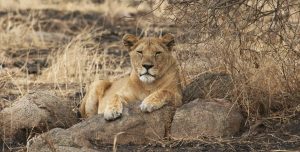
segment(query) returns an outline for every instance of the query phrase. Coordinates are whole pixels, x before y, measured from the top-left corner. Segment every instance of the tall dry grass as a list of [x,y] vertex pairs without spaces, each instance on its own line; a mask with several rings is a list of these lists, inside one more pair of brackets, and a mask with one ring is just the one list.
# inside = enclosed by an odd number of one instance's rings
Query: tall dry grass
[[176,1],[171,1],[165,13],[165,17],[174,21],[182,30],[181,41],[186,44],[183,49],[189,50],[190,54],[197,54],[200,56],[195,56],[183,61],[185,66],[189,69],[195,70],[190,77],[196,74],[198,68],[198,73],[209,71],[224,71],[232,75],[234,81],[235,89],[231,91],[231,101],[239,103],[245,113],[252,119],[258,118],[264,115],[271,117],[277,115],[285,115],[285,112],[299,104],[300,96],[300,68],[299,21],[300,14],[299,9],[300,3],[294,0],[284,1],[255,1],[251,0],[241,1]]
[[125,1],[118,1],[120,0],[112,1],[108,0],[101,3],[96,3],[92,0],[0,0],[0,8],[4,10],[20,10],[33,9],[37,10],[50,9],[65,11],[69,11],[92,12],[100,12],[104,14],[108,19],[108,21],[112,21],[112,22],[116,19],[127,17],[131,17],[132,14],[139,12],[150,11],[151,8],[148,2],[144,1],[137,2],[129,0]]
[[[132,5],[130,1],[125,2],[113,1],[105,1],[104,3],[96,4],[89,0],[85,1],[79,0],[65,0],[61,1],[53,0],[10,0],[12,1],[0,0],[0,7],[7,15],[0,17],[0,38],[1,64],[0,79],[8,83],[12,83],[21,88],[20,95],[24,94],[30,90],[29,84],[48,83],[61,84],[78,83],[82,86],[96,79],[102,79],[125,73],[129,68],[123,65],[128,63],[128,58],[109,55],[113,51],[122,52],[123,50],[114,44],[107,44],[103,45],[96,41],[97,37],[101,37],[101,34],[109,32],[105,30],[100,31],[95,30],[93,25],[90,27],[84,27],[71,36],[63,32],[71,30],[64,21],[53,20],[54,25],[62,25],[60,33],[54,33],[46,30],[43,24],[51,23],[52,21],[43,19],[39,20],[40,13],[44,10],[58,10],[63,12],[74,11],[78,11],[82,13],[87,12],[98,12],[106,18],[104,22],[109,22],[113,23],[120,18],[124,17],[128,17],[132,14],[147,8],[139,6],[138,8]],[[42,71],[42,75],[37,77],[24,73],[24,69],[27,65],[25,63],[21,69],[3,69],[1,65],[8,64],[13,64],[14,60],[6,54],[22,50],[29,53],[31,49],[49,49],[49,55],[48,60],[50,67]],[[65,22],[72,24],[72,20],[68,21]],[[125,55],[123,52],[121,55]]]
[[49,56],[50,67],[44,70],[42,74],[37,79],[39,82],[59,84],[70,84],[74,83],[79,84],[81,89],[85,86],[96,80],[103,79],[114,79],[114,78],[127,73],[130,71],[129,60],[127,53],[124,49],[118,45],[113,44],[102,46],[99,42],[95,40],[95,37],[101,37],[101,34],[105,33],[105,31],[97,31],[99,32],[91,31],[84,31],[72,39],[69,43],[62,47],[56,52]]
[[[299,45],[299,2],[293,0],[285,1],[256,1],[250,0],[238,2],[234,1],[215,2],[211,1],[186,1],[182,2],[170,1],[170,5],[163,1],[153,1],[144,6],[128,2],[108,1],[102,4],[95,4],[88,0],[84,1],[26,0],[12,1],[1,0],[0,8],[7,9],[54,9],[66,11],[72,11],[77,10],[81,12],[92,11],[102,12],[112,24],[124,17],[128,17],[141,10],[148,12],[145,17],[152,14],[157,16],[147,18],[147,24],[142,24],[143,16],[138,19],[137,25],[148,28],[155,24],[169,24],[173,22],[178,28],[178,42],[176,55],[179,59],[185,76],[189,81],[201,73],[209,72],[224,71],[230,74],[235,82],[235,88],[231,92],[231,101],[239,103],[245,113],[250,118],[254,118],[269,114],[268,116],[278,115],[298,103],[300,96],[299,90],[300,86]],[[82,86],[96,79],[109,78],[129,72],[128,57],[119,43],[107,44],[101,44],[95,40],[96,34],[100,35],[106,30],[83,30],[76,37],[71,37],[69,42],[65,44],[50,43],[47,39],[47,34],[36,30],[37,21],[29,18],[20,24],[8,19],[0,19],[2,26],[0,26],[0,46],[3,51],[12,48],[23,48],[36,47],[40,48],[52,46],[58,47],[48,58],[50,67],[44,70],[39,77],[31,80],[35,82],[62,83],[78,83]],[[121,56],[113,55],[115,51],[123,52]]]
[[8,0],[10,1],[5,0],[1,0],[0,3],[0,8],[1,8],[5,10],[11,10],[30,9],[53,9],[69,11],[76,11],[74,10],[83,11],[99,11],[99,6],[93,3],[89,0],[84,1],[78,0],[31,0]]
[[[2,68],[0,70],[0,82],[3,82],[0,89],[2,93],[7,94],[16,94],[23,95],[29,91],[28,85],[34,82],[34,78],[26,73],[23,72],[29,59],[28,55],[31,49],[36,48],[42,49],[55,46],[55,44],[48,41],[44,34],[34,29],[36,22],[34,19],[30,19],[30,17],[25,17],[18,14],[14,14],[11,12],[7,12],[7,15],[1,17],[0,20],[1,25],[0,28],[0,63]],[[19,57],[12,57],[18,54],[18,50],[22,56],[22,53],[25,63],[21,68],[16,68],[12,67],[9,69],[3,66],[10,66],[14,64]],[[20,50],[24,50],[24,54],[22,51]]]

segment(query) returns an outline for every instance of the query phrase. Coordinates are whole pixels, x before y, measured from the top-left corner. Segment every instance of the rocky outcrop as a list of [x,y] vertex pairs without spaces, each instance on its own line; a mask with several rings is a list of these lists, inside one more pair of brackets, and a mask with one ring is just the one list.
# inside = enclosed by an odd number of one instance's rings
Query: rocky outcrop
[[12,104],[11,106],[4,109],[0,112],[0,135],[1,139],[5,141],[16,140],[22,136],[26,136],[26,132],[22,132],[22,130],[31,130],[37,133],[40,132],[44,132],[56,127],[67,128],[73,125],[78,122],[75,113],[72,112],[72,107],[71,102],[64,101],[59,98],[52,93],[44,91],[42,92],[36,92],[30,93]]
[[177,139],[180,138],[186,138],[193,139],[197,138],[201,136],[209,136],[218,137],[231,136],[239,132],[240,128],[243,118],[240,112],[238,107],[231,103],[225,100],[221,99],[217,100],[218,99],[205,100],[197,99],[177,109],[171,127],[171,136]]
[[28,150],[33,152],[38,151],[64,151],[67,147],[71,148],[75,148],[80,151],[83,147],[87,151],[94,151],[95,143],[108,144],[113,144],[114,140],[119,144],[144,144],[159,141],[164,138],[170,136],[176,138],[174,139],[185,138],[194,139],[200,136],[209,136],[220,137],[231,136],[235,134],[239,131],[242,120],[242,116],[239,111],[239,109],[232,104],[224,100],[204,100],[198,99],[196,100],[184,105],[175,112],[174,108],[170,106],[166,106],[159,110],[149,113],[142,113],[139,109],[137,105],[131,106],[124,108],[123,114],[121,118],[114,121],[105,121],[102,115],[98,115],[79,123],[68,129],[54,129],[31,140],[28,144]]
[[31,139],[27,143],[27,150],[32,152],[43,151],[93,151],[97,150],[97,144],[110,144],[114,143],[121,144],[144,144],[159,141],[166,137],[174,137],[175,139],[184,138],[194,139],[200,136],[226,137],[234,135],[239,131],[242,120],[242,116],[237,106],[223,99],[199,99],[199,97],[204,98],[219,97],[223,98],[227,96],[229,90],[232,85],[232,82],[229,76],[225,74],[204,74],[195,79],[184,91],[184,96],[185,104],[176,110],[174,107],[167,105],[160,109],[150,113],[142,113],[138,104],[132,105],[124,105],[123,113],[121,118],[114,121],[106,121],[102,115],[97,115],[76,124],[77,119],[72,111],[71,103],[60,99],[48,92],[37,92],[29,94],[13,104],[12,106],[1,111],[0,120],[1,129],[0,134],[2,138],[6,137],[13,138],[23,129],[34,129],[44,133]]
[[172,118],[174,114],[175,110],[172,106],[166,106],[159,110],[155,111],[151,113],[142,113],[138,107],[138,105],[133,105],[124,108],[123,113],[121,118],[114,121],[105,121],[102,115],[97,115],[86,120],[68,129],[54,129],[36,138],[31,140],[28,144],[28,150],[32,152],[39,151],[51,151],[54,149],[57,151],[64,151],[60,148],[65,147],[84,147],[92,149],[93,147],[93,143],[98,142],[105,144],[105,143],[112,144],[115,139],[118,144],[144,144],[149,143],[160,140],[167,136],[168,136]]
[[215,98],[226,98],[230,97],[230,92],[232,91],[233,87],[233,81],[230,75],[229,74],[221,73],[204,73],[195,78],[191,83],[187,85],[183,92],[183,103],[187,103],[194,100],[198,98],[206,99]]

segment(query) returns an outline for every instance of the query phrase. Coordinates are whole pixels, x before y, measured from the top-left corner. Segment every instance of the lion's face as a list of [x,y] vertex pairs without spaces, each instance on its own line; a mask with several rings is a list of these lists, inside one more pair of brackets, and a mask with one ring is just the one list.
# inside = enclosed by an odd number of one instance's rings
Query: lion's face
[[130,57],[133,70],[135,70],[140,80],[145,83],[151,83],[163,76],[164,74],[174,62],[174,60],[171,54],[172,47],[174,44],[174,38],[171,34],[167,34],[161,38],[149,37],[144,38],[140,39],[132,35],[125,35],[123,38],[124,45],[128,47],[130,52]]

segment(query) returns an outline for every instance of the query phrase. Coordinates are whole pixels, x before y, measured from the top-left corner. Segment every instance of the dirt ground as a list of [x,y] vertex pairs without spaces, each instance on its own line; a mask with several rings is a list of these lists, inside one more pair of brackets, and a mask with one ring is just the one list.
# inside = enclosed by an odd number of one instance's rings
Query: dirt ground
[[[84,43],[83,47],[93,51],[92,55],[104,53],[109,58],[122,58],[122,61],[104,61],[115,63],[109,65],[119,65],[115,69],[126,69],[127,71],[118,70],[112,71],[108,70],[104,73],[99,72],[97,76],[106,75],[119,75],[128,72],[129,64],[128,55],[120,45],[120,39],[126,33],[140,33],[142,29],[136,27],[136,20],[132,19],[114,19],[113,24],[103,13],[97,12],[63,11],[51,9],[45,9],[41,10],[36,10],[0,11],[0,15],[2,40],[15,28],[20,28],[25,37],[20,40],[29,44],[25,45],[14,44],[9,42],[1,42],[0,53],[0,110],[10,105],[29,91],[41,89],[46,90],[53,90],[60,96],[69,100],[73,100],[75,111],[84,93],[84,87],[92,80],[88,79],[81,83],[76,79],[67,82],[59,81],[46,77],[47,73],[47,69],[54,65],[56,55],[64,52],[70,43],[79,35],[85,31],[90,31],[89,43]],[[222,139],[220,138],[204,138],[185,140],[170,140],[158,141],[156,145],[117,145],[118,151],[220,151],[286,151],[284,150],[296,151],[300,150],[300,109],[293,111],[286,111],[286,117],[264,117],[255,121],[251,126],[245,124],[239,135],[235,137]],[[26,150],[24,140],[23,143],[1,143],[0,149],[4,151],[11,151]],[[103,145],[100,143],[94,143],[99,151],[111,151],[114,145]],[[108,64],[95,62],[90,66],[97,70],[109,69]],[[174,25],[153,25],[174,32]],[[35,41],[38,37],[43,37],[42,41],[39,39]],[[24,24],[27,30],[22,29]],[[30,34],[35,34],[31,38]],[[132,14],[134,15],[143,15],[142,14]],[[39,31],[35,32],[30,33],[30,31]]]

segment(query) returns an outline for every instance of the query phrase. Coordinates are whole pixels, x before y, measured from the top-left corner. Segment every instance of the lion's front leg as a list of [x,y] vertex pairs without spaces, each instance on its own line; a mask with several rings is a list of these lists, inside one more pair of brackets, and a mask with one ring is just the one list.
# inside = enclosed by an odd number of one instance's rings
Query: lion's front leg
[[140,107],[143,112],[151,112],[158,109],[162,107],[166,104],[172,100],[174,100],[174,94],[169,91],[165,90],[159,90],[161,91],[157,91],[151,94],[147,97],[144,100],[141,104]]
[[122,100],[120,96],[119,95],[115,95],[111,101],[107,104],[105,109],[104,112],[104,118],[107,120],[113,120],[118,118],[122,115],[123,107]]

